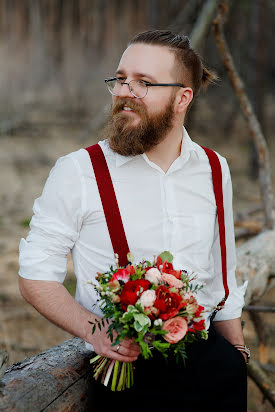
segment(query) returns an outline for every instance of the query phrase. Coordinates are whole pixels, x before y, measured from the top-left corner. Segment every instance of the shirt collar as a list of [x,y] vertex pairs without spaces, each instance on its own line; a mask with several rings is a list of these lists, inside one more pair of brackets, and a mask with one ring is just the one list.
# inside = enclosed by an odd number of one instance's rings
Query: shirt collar
[[[180,156],[182,159],[186,159],[191,153],[191,152],[195,152],[198,158],[199,156],[197,146],[191,139],[185,127],[183,125],[183,136],[181,146],[181,151]],[[117,153],[115,153],[116,163],[116,167],[119,167],[127,163],[135,158],[143,156],[144,158],[144,154],[135,156],[124,156]]]

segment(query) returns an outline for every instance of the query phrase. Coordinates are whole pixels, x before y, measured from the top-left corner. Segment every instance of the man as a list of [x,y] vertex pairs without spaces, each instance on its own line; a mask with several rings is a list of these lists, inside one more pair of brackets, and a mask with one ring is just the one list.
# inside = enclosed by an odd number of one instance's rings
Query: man
[[[99,354],[122,361],[131,362],[136,360],[136,383],[134,388],[122,393],[112,393],[100,384],[97,389],[104,399],[106,410],[116,401],[124,401],[123,410],[159,410],[162,406],[169,410],[200,411],[205,407],[211,410],[246,411],[246,353],[238,351],[233,345],[244,345],[240,317],[243,304],[243,289],[237,287],[235,275],[236,262],[232,208],[232,188],[229,169],[225,159],[218,154],[222,170],[226,236],[228,281],[230,293],[223,309],[217,313],[214,322],[215,328],[211,325],[208,341],[198,342],[191,347],[186,367],[174,365],[173,360],[166,366],[158,356],[153,360],[145,361],[139,358],[140,350],[134,340],[124,339],[118,348],[112,347],[104,329],[92,335],[90,322],[103,316],[96,303],[96,293],[84,282],[94,279],[97,272],[105,272],[114,262],[113,251],[93,170],[87,151],[82,149],[58,160],[47,181],[41,197],[35,201],[30,233],[26,240],[21,239],[19,285],[23,297],[49,320],[70,333],[83,339],[87,347]],[[137,262],[143,259],[150,260],[161,251],[168,250],[174,255],[174,267],[195,271],[204,287],[199,293],[198,302],[206,308],[206,323],[209,328],[212,309],[222,300],[224,293],[222,278],[218,227],[210,166],[204,150],[190,139],[183,125],[186,114],[201,87],[214,80],[215,76],[204,67],[199,56],[190,46],[188,38],[157,30],[138,34],[130,43],[121,58],[115,77],[105,80],[113,100],[111,115],[105,130],[106,139],[100,143],[110,171],[129,247]],[[71,250],[77,281],[76,299],[72,297],[62,284],[66,274],[66,257]],[[155,389],[152,406],[145,394],[149,384]],[[141,403],[129,402],[136,395]]]

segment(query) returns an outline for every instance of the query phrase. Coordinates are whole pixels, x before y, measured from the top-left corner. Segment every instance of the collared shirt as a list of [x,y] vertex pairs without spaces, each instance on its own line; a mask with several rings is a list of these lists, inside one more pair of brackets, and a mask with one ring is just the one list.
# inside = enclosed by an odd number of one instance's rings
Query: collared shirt
[[[174,269],[184,269],[197,275],[193,282],[204,285],[196,296],[198,301],[205,309],[206,324],[208,329],[212,310],[224,296],[216,205],[213,189],[211,169],[207,156],[201,147],[191,140],[184,127],[180,156],[175,160],[166,173],[144,154],[131,157],[125,157],[113,152],[110,148],[107,140],[99,142],[106,158],[112,179],[129,247],[137,263],[144,259],[151,261],[162,251],[170,251],[174,257]],[[88,310],[102,318],[103,314],[98,305],[96,291],[86,281],[95,281],[96,272],[106,272],[114,262],[114,254],[93,169],[88,153],[84,148],[59,158],[50,173],[41,196],[35,200],[33,210],[34,214],[30,224],[31,229],[26,239],[21,239],[19,260],[20,268],[19,274],[22,278],[63,282],[66,275],[67,255],[71,251],[77,281],[76,300]],[[235,242],[232,206],[232,186],[229,168],[226,159],[218,154],[222,169],[227,255],[228,282],[230,294],[223,309],[217,313],[215,320],[226,320],[240,317],[244,301],[245,286],[237,287],[235,274],[236,264]],[[92,345],[86,343],[87,348],[93,350]]]

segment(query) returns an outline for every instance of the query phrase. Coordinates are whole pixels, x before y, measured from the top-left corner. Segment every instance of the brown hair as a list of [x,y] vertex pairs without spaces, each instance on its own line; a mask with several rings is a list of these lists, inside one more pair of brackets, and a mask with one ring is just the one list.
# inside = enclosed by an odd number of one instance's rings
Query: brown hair
[[203,64],[200,56],[195,50],[191,48],[189,38],[186,36],[182,36],[178,34],[173,34],[172,32],[164,30],[150,30],[138,34],[129,42],[128,46],[138,43],[142,43],[167,47],[175,54],[176,63],[175,67],[176,81],[184,84],[184,85],[192,88],[194,96],[199,94],[201,87],[205,89],[209,83],[214,83],[218,78],[215,73],[206,68]]

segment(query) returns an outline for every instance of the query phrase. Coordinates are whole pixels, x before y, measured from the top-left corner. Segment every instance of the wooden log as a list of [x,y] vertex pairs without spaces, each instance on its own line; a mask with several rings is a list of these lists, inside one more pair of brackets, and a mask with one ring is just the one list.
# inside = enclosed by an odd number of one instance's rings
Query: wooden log
[[246,280],[248,280],[248,285],[245,298],[246,305],[252,302],[255,302],[260,299],[268,288],[271,275],[275,273],[275,256],[274,252],[275,248],[275,230],[269,230],[261,233],[252,238],[237,248],[237,264],[236,275],[238,283],[242,283]]
[[38,411],[57,412],[73,410],[74,411],[93,411],[88,405],[89,400],[87,395],[90,387],[89,382],[91,378],[89,358],[90,359],[92,352],[86,350],[84,343],[80,338],[73,338],[63,343],[33,357],[22,361],[13,365],[7,369],[1,381],[2,385],[0,395],[0,408],[1,412]]

